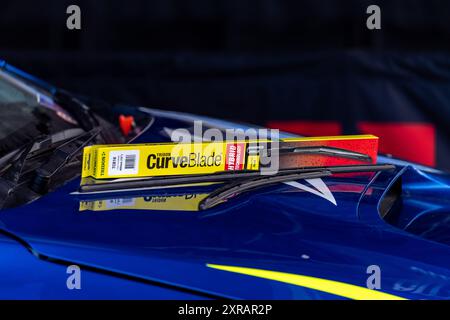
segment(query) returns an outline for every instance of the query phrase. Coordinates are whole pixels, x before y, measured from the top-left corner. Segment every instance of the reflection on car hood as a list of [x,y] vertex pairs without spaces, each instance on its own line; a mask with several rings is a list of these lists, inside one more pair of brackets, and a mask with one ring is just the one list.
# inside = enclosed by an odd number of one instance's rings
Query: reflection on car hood
[[[403,297],[431,297],[403,290],[409,280],[432,286],[433,279],[427,273],[448,276],[449,252],[448,247],[403,233],[392,227],[381,228],[377,216],[377,205],[382,194],[396,175],[385,172],[378,174],[363,174],[339,176],[323,179],[303,180],[266,188],[246,194],[206,211],[190,210],[195,207],[194,195],[207,194],[215,186],[191,187],[154,190],[147,194],[119,195],[115,194],[99,197],[73,195],[80,181],[74,181],[26,206],[4,211],[0,217],[5,229],[26,241],[36,252],[54,258],[192,289],[225,297],[242,298],[325,298],[348,297],[344,291],[341,295],[297,285],[223,270],[211,266],[236,266],[332,280],[364,288],[367,278],[366,267],[377,263],[383,267],[383,292]],[[142,207],[146,200],[156,199],[152,206]],[[133,207],[140,200],[140,207]]]

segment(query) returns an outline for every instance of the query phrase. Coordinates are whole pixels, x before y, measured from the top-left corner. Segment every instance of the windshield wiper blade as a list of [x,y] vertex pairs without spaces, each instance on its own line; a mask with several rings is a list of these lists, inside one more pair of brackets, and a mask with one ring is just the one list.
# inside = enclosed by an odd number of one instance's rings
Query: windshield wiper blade
[[317,154],[329,156],[334,157],[345,158],[358,160],[366,162],[373,162],[369,155],[341,148],[332,147],[324,146],[311,146],[309,147],[301,147],[283,148],[279,149],[280,156],[284,155],[295,154]]
[[[0,188],[1,192],[0,204],[0,208],[2,208],[10,196],[16,191],[25,168],[31,158],[41,158],[43,154],[47,154],[51,151],[58,153],[58,150],[63,150],[65,154],[71,144],[81,140],[81,144],[76,148],[72,148],[73,152],[68,154],[63,160],[57,163],[56,170],[58,170],[77,152],[98,135],[99,129],[88,132],[73,130],[63,131],[50,136],[40,136],[20,149],[14,154],[6,159],[12,165],[0,176]],[[44,170],[43,175],[44,181],[50,165],[54,166],[56,162],[50,161],[37,171]],[[40,177],[39,173],[37,176]]]
[[79,193],[93,193],[116,192],[127,192],[132,190],[186,185],[203,183],[235,181],[239,181],[262,178],[266,177],[283,176],[290,174],[299,174],[314,173],[328,171],[332,173],[365,172],[374,171],[389,170],[396,167],[392,165],[353,165],[351,166],[334,166],[326,167],[304,168],[280,170],[277,174],[269,176],[264,176],[258,171],[249,171],[211,174],[162,177],[153,177],[142,179],[121,179],[106,181],[101,181],[93,179],[91,183],[87,178],[79,189]]
[[9,164],[12,164],[17,167],[19,162],[27,159],[31,156],[33,156],[36,154],[45,152],[54,148],[54,146],[60,143],[81,135],[85,133],[85,131],[79,128],[73,128],[64,130],[51,135],[41,135],[35,138],[29,142],[25,145],[15,150],[8,153],[0,158],[0,166],[2,172],[6,170],[2,169]]
[[59,146],[55,148],[52,154],[44,165],[36,170],[35,176],[30,186],[32,190],[38,193],[44,193],[52,177],[77,155],[79,155],[83,148],[96,138],[101,133],[101,128],[96,128],[92,130],[73,138]]
[[22,147],[1,158],[0,159],[0,165],[8,167],[1,173],[0,180],[0,208],[3,208],[9,198],[17,189],[20,184],[20,181],[24,173],[25,168],[30,159],[40,158],[45,155],[63,145],[65,141],[72,141],[84,137],[87,133],[80,129],[69,129],[50,135],[43,135],[36,138]]
[[267,186],[283,182],[306,179],[320,178],[330,176],[333,174],[330,170],[322,170],[322,171],[299,173],[267,177],[263,177],[259,179],[250,179],[229,184],[219,188],[210,194],[199,203],[199,210],[205,210],[213,207],[232,197],[250,190],[264,186]]
[[317,168],[316,171],[308,172],[289,173],[285,174],[270,176],[261,176],[256,179],[246,179],[242,181],[233,182],[217,189],[205,198],[199,203],[199,210],[205,210],[213,207],[225,201],[230,198],[255,189],[268,186],[282,182],[295,181],[293,180],[316,178],[326,177],[336,173],[372,172],[391,170],[395,169],[394,165],[367,165],[363,166],[355,166],[328,168]]

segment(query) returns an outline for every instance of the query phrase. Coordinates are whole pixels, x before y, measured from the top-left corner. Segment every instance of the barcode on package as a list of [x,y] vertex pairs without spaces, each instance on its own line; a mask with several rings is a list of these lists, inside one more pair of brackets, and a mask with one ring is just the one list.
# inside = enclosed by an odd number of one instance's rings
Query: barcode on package
[[116,199],[112,199],[106,200],[106,208],[111,209],[122,207],[133,206],[135,205],[135,198],[118,198]]
[[112,176],[117,175],[134,175],[138,174],[139,158],[139,150],[124,150],[120,151],[110,151],[109,156],[108,174]]

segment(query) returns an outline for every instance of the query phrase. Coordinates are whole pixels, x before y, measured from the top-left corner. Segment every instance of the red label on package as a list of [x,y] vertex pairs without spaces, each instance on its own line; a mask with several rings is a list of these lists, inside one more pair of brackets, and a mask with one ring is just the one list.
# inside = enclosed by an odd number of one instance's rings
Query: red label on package
[[238,143],[236,144],[227,144],[226,151],[226,156],[225,169],[228,170],[242,170],[244,167],[245,143]]

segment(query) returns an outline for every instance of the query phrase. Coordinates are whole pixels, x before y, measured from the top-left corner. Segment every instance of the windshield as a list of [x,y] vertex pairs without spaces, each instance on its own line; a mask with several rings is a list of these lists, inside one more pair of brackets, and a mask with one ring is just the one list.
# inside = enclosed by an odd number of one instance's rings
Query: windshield
[[67,129],[78,127],[77,122],[48,96],[45,94],[17,79],[5,72],[0,70],[0,157],[20,147],[40,135],[46,135],[55,133]]

